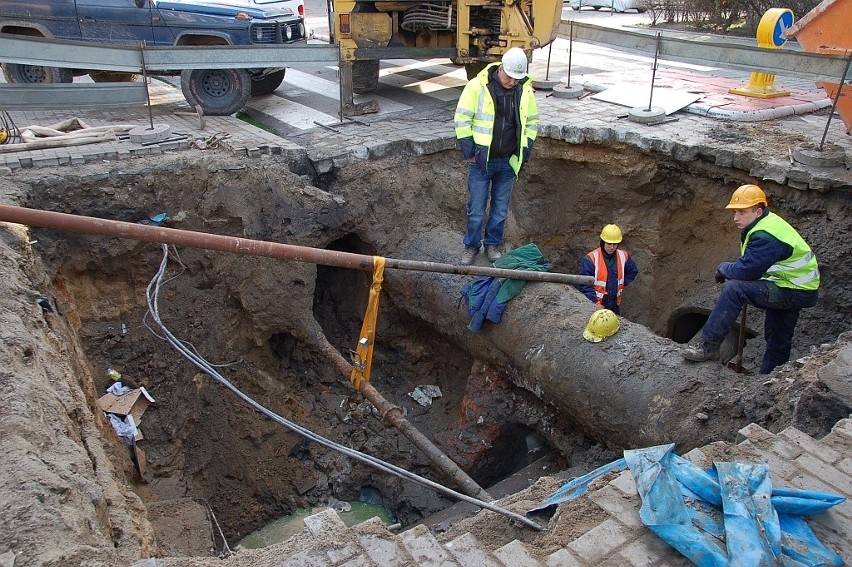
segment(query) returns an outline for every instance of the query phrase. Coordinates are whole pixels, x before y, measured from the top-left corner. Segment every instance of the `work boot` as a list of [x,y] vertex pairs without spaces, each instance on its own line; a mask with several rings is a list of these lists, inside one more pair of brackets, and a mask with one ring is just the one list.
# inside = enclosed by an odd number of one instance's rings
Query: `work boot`
[[485,247],[485,251],[489,261],[493,263],[502,256],[498,246],[486,245]]
[[712,360],[718,360],[720,357],[720,349],[719,345],[713,345],[703,341],[697,344],[687,346],[687,348],[682,351],[682,356],[687,360],[698,362]]
[[460,261],[461,265],[472,265],[474,261],[475,257],[479,252],[479,248],[468,247],[466,246],[463,251]]

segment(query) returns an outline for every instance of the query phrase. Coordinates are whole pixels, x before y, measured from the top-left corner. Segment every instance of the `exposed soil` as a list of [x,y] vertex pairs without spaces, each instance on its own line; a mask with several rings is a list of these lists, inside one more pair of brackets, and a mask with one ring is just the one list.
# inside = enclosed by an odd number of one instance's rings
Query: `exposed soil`
[[[144,556],[215,555],[222,550],[221,532],[230,544],[275,517],[334,499],[357,500],[363,488],[378,491],[384,504],[405,527],[449,505],[453,500],[338,454],[267,419],[181,357],[151,330],[144,292],[164,256],[159,244],[0,224],[0,351],[0,443],[5,465],[0,470],[0,553],[16,552],[18,565],[123,565]],[[20,172],[0,182],[0,203],[135,222],[166,211],[168,227],[388,257],[415,250],[407,259],[455,263],[464,219],[464,173],[454,152],[359,163],[321,179],[299,177],[269,158],[244,162],[232,157],[189,151],[155,160]],[[323,346],[328,342],[346,358],[357,340],[371,279],[366,272],[188,248],[173,250],[158,309],[165,324],[239,389],[283,417],[336,442],[445,484],[410,440],[383,425],[373,406],[355,393]],[[708,164],[663,162],[629,148],[577,147],[542,140],[539,155],[517,187],[506,235],[511,243],[536,242],[558,271],[573,273],[605,223],[619,222],[642,273],[626,293],[623,316],[665,337],[671,312],[714,298],[713,266],[736,255],[736,230],[720,206],[740,175]],[[533,433],[559,452],[562,467],[584,472],[617,456],[617,449],[530,386],[500,335],[465,331],[466,316],[456,297],[408,297],[387,272],[378,325],[372,384],[404,412],[408,420],[484,487],[533,460],[525,441]],[[848,195],[803,193],[769,183],[766,188],[781,211],[815,248],[824,271],[820,305],[803,313],[797,334],[794,357],[810,356],[767,377],[735,376],[737,380],[760,380],[766,387],[732,407],[712,407],[712,433],[730,441],[741,423],[755,421],[774,431],[790,424],[818,437],[849,412],[851,400],[842,393],[845,364],[838,355],[848,345],[849,315],[849,268],[837,243],[849,239]],[[144,478],[94,402],[110,383],[106,369],[117,369],[128,386],[143,386],[157,399],[140,422],[148,468]],[[530,325],[561,333],[572,314],[519,304]],[[409,395],[419,385],[438,385],[443,395],[424,408]],[[572,520],[557,523],[581,532],[595,511],[564,509]],[[760,337],[748,342],[744,362],[752,368],[764,349]],[[546,497],[561,481],[542,479],[534,497]],[[476,537],[501,539],[500,528],[483,523]],[[569,534],[549,532],[535,545],[552,546]],[[641,378],[642,364],[634,360],[624,373]],[[455,321],[422,314],[455,312]],[[40,295],[50,301],[50,313],[35,303]],[[676,402],[682,392],[659,393]],[[431,274],[436,286],[448,276]]]

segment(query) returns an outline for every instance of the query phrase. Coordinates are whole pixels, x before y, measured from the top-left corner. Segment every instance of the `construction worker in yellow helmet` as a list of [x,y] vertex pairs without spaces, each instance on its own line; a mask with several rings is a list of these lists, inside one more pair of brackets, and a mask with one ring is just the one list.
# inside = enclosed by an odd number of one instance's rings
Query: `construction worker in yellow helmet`
[[502,255],[505,225],[515,182],[525,164],[529,161],[538,130],[540,119],[531,78],[528,74],[528,55],[519,47],[512,47],[506,51],[500,63],[492,63],[467,83],[459,98],[454,116],[455,133],[466,163],[468,193],[466,229],[460,263],[464,265],[472,265],[483,244],[488,262],[493,263]]
[[715,360],[719,358],[720,345],[735,323],[743,305],[748,304],[765,310],[764,334],[766,341],[766,349],[759,372],[764,375],[789,360],[794,331],[801,309],[812,307],[817,303],[820,275],[816,257],[810,247],[794,228],[779,216],[769,211],[767,197],[761,188],[753,184],[746,184],[739,187],[733,194],[726,208],[733,210],[733,222],[741,231],[740,257],[734,262],[723,262],[717,267],[716,282],[724,283],[719,297],[700,334],[700,342],[689,346],[682,352],[685,359],[693,361]]
[[592,301],[601,308],[609,309],[616,314],[620,314],[620,307],[624,288],[635,280],[639,272],[638,267],[628,253],[620,248],[623,237],[620,227],[614,224],[608,224],[601,230],[599,246],[582,258],[580,265],[580,275],[594,276],[595,280],[593,285],[583,285],[578,288]]

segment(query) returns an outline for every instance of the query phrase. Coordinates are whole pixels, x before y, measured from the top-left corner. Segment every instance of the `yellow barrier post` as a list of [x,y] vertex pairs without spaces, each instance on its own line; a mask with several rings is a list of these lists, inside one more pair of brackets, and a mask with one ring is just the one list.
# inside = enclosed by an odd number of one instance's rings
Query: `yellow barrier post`
[[[784,8],[771,8],[765,13],[758,26],[756,35],[758,47],[769,49],[780,49],[786,42],[785,31],[793,25],[794,16],[791,10]],[[775,73],[752,72],[749,84],[745,87],[730,89],[728,93],[757,98],[772,98],[791,95],[789,91],[779,91],[774,87]]]

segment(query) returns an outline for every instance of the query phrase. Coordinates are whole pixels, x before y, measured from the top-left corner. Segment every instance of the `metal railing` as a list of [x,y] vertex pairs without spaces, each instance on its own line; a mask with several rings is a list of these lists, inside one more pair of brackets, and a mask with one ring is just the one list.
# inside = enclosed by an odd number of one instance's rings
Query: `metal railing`
[[[301,44],[234,46],[161,46],[102,44],[0,34],[0,51],[4,63],[130,73],[160,74],[188,69],[275,68],[297,63],[339,62],[338,46]],[[121,107],[146,104],[148,87],[144,82],[124,83],[0,84],[0,110],[47,110],[73,108]]]
[[[662,59],[712,67],[731,69],[753,72],[758,71],[821,81],[837,81],[846,75],[846,58],[840,55],[817,54],[784,49],[764,49],[758,47],[725,42],[699,40],[667,35],[665,31],[660,31],[659,56]],[[641,52],[653,57],[657,49],[657,31],[647,33],[603,27],[581,22],[573,21],[573,40]],[[558,30],[559,36],[569,37],[571,21],[562,20]]]

